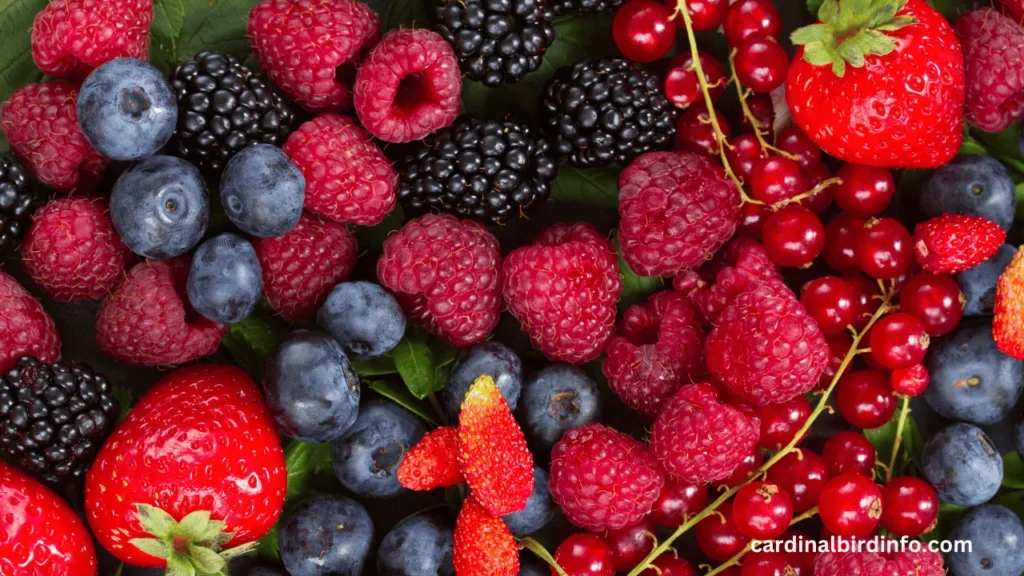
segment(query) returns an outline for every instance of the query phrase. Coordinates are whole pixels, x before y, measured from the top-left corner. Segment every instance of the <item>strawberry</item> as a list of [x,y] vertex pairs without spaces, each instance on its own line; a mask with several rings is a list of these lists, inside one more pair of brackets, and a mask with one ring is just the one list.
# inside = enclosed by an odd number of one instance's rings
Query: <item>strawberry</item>
[[459,576],[516,576],[519,570],[518,547],[513,536],[502,519],[489,513],[473,494],[467,498],[457,519],[454,533],[453,558],[455,573]]
[[847,162],[888,167],[927,168],[940,166],[950,160],[960,148],[965,94],[963,57],[953,29],[941,14],[921,0],[825,0],[817,14],[821,22],[795,30],[790,39],[800,47],[790,67],[786,82],[786,100],[797,125],[827,153]]
[[409,451],[399,467],[397,477],[400,484],[409,490],[423,491],[437,488],[454,486],[464,481],[458,463],[459,436],[458,429],[453,426],[444,426],[428,433]]
[[283,452],[260,392],[250,377],[238,367],[203,364],[183,367],[171,372],[147,392],[103,446],[86,478],[86,510],[89,523],[99,542],[118,559],[139,566],[166,566],[170,569],[196,575],[220,574],[226,558],[248,550],[274,525],[282,509],[287,482]]
[[459,416],[459,463],[463,474],[479,503],[495,517],[523,510],[533,490],[533,458],[527,447],[524,435],[493,379],[485,374],[476,379],[465,396]]
[[954,274],[973,268],[994,255],[1006,239],[1006,233],[996,222],[977,216],[944,214],[917,225],[914,232],[914,249],[918,262],[927,271],[938,274]]
[[83,522],[68,505],[49,489],[10,465],[0,461],[0,520],[3,526],[0,538],[0,574],[14,576],[95,576],[97,572],[97,560],[92,541]]
[[1018,359],[1024,359],[1024,292],[1024,249],[1017,252],[1010,264],[1000,276],[997,283],[994,307],[993,330],[993,337],[999,349],[1006,354]]

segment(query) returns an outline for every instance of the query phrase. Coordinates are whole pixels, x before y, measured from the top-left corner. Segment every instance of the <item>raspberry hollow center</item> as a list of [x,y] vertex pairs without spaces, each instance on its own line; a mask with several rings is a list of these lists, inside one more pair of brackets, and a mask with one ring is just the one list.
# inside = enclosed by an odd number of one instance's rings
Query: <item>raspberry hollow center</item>
[[424,104],[430,100],[430,94],[429,83],[425,72],[421,71],[407,75],[400,80],[393,102],[393,107],[399,114],[410,115],[414,113]]

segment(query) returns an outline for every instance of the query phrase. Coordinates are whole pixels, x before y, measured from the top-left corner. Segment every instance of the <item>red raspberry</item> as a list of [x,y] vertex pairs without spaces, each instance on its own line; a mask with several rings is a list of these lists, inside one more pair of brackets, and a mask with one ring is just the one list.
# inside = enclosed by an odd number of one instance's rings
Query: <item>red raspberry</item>
[[703,352],[704,333],[698,318],[697,310],[686,298],[676,292],[664,291],[654,295],[645,303],[632,306],[625,311],[618,327],[618,334],[609,340],[602,369],[610,387],[628,406],[650,418],[656,416],[663,403],[674,394],[682,385],[702,380],[704,375]]
[[50,76],[83,79],[96,67],[114,58],[125,57],[147,60],[150,40],[149,30],[153,17],[153,0],[52,0],[35,18],[31,39],[33,61],[42,71]]
[[552,448],[549,483],[550,494],[571,523],[594,532],[620,529],[637,523],[650,512],[665,481],[664,473],[653,455],[642,443],[627,435],[597,423],[592,423],[566,431],[562,439]]
[[[672,287],[692,300],[708,321],[713,324],[734,298],[753,286],[763,283],[784,287],[778,268],[769,258],[766,250],[757,241],[746,238],[738,238],[728,244],[720,253],[723,267],[714,276],[714,284],[709,285],[697,272],[685,270],[676,275]],[[716,264],[717,258],[709,264]]]
[[643,276],[669,276],[684,268],[696,267],[709,259],[734,233],[738,222],[740,202],[738,193],[721,168],[706,157],[687,152],[650,152],[637,157],[620,175],[618,180],[620,225],[618,236],[624,258],[632,270]]
[[961,43],[965,69],[965,117],[970,123],[987,132],[1000,132],[1011,123],[1024,117],[1024,69],[1014,63],[1024,58],[1024,28],[1017,22],[993,9],[986,8],[970,11],[960,16],[955,22],[955,31]]
[[814,563],[814,576],[944,576],[945,572],[942,556],[938,553],[924,549],[918,552],[906,551],[882,554],[869,552],[831,552],[818,554]]
[[913,242],[917,260],[925,270],[938,274],[955,274],[972,268],[985,261],[996,253],[1006,238],[1006,233],[996,222],[977,216],[944,214],[915,226]]
[[379,33],[379,18],[366,4],[353,0],[264,0],[253,8],[249,15],[248,31],[252,49],[261,67],[280,90],[308,111],[342,110],[349,107],[351,99],[350,89],[336,74],[341,70],[354,66],[362,51],[375,43]]
[[186,363],[215,352],[227,330],[225,326],[212,322],[188,309],[185,288],[190,263],[186,257],[165,260],[148,260],[134,266],[115,290],[102,301],[96,319],[96,340],[100,348],[115,359],[131,364],[148,365],[173,365]]
[[423,325],[434,335],[458,347],[467,347],[484,340],[498,323],[502,305],[500,290],[502,257],[498,241],[480,224],[470,221],[461,221],[453,216],[429,214],[409,221],[384,243],[382,255],[377,264],[377,275],[382,285],[391,290],[413,320]]
[[457,59],[451,46],[437,33],[422,29],[392,31],[385,36],[360,66],[354,84],[354,105],[358,118],[367,130],[377,138],[390,142],[407,142],[421,139],[434,131],[452,124],[460,110],[460,94],[462,83]]
[[252,242],[262,269],[264,294],[273,309],[286,319],[293,322],[308,322],[312,320],[331,289],[349,276],[355,266],[357,254],[357,242],[355,236],[343,225],[304,213],[295,227],[282,237],[262,239],[253,237]]
[[0,106],[0,124],[11,147],[44,186],[67,192],[80,188],[90,188],[98,182],[106,167],[108,161],[88,143],[78,124],[76,106],[78,88],[68,82],[46,82],[25,86],[13,93],[9,99]]
[[503,270],[504,280],[502,291],[510,312],[519,320],[535,346],[551,360],[577,364],[592,360],[599,356],[614,328],[617,301],[622,289],[617,257],[611,244],[588,223],[557,224],[544,230],[534,239],[533,244],[515,249],[507,257]]
[[55,200],[40,208],[33,216],[33,222],[21,247],[24,265],[28,274],[56,300],[64,301],[96,299],[108,294],[122,276],[132,254],[115,231],[105,202],[99,199],[74,198]]
[[305,178],[304,209],[342,223],[350,223],[369,226],[379,223],[395,206],[398,175],[388,160],[365,132],[348,117],[327,113],[305,123],[289,136],[282,149],[302,173]]
[[20,357],[27,355],[33,356],[47,363],[56,362],[60,357],[61,339],[52,320],[39,302],[12,277],[0,270],[0,342],[4,342],[0,349],[0,373],[5,373],[12,368]]
[[649,445],[666,471],[676,479],[690,483],[704,484],[727,478],[756,448],[759,434],[759,421],[756,415],[748,414],[720,400],[718,393],[710,384],[685,385],[663,407],[650,431]]

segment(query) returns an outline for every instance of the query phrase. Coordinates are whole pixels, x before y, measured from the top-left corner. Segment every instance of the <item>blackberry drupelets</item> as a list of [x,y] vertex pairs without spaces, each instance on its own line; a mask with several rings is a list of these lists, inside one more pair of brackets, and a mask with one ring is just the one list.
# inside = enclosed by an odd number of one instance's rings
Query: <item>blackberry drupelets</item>
[[10,157],[0,157],[0,254],[17,248],[23,235],[30,225],[31,216],[36,206],[35,197],[29,185],[26,172],[23,167]]
[[670,147],[675,133],[675,109],[664,95],[660,79],[620,58],[584,61],[559,69],[547,85],[541,104],[541,123],[553,143],[557,153],[567,157],[572,164],[581,167],[597,167],[617,162],[625,164],[644,152]]
[[557,173],[556,155],[547,142],[533,133],[528,127],[513,122],[486,120],[465,116],[460,118],[450,127],[436,132],[415,145],[399,164],[400,183],[398,197],[404,208],[412,214],[439,211],[489,224],[502,224],[519,217],[534,205],[547,200],[551,191],[551,184]]
[[550,4],[555,13],[559,15],[577,12],[582,14],[586,14],[602,12],[615,12],[626,0],[554,0]]
[[202,51],[188,61],[178,64],[171,74],[170,83],[178,102],[178,123],[169,147],[173,154],[186,158],[210,178],[218,176],[230,158],[244,147],[258,143],[281,145],[292,131],[295,115],[291,106],[266,82],[232,56],[213,51]]
[[113,395],[109,381],[84,364],[61,362],[47,364],[26,355],[0,379],[0,456],[36,477],[53,484],[82,480],[95,455],[115,426],[120,407]]

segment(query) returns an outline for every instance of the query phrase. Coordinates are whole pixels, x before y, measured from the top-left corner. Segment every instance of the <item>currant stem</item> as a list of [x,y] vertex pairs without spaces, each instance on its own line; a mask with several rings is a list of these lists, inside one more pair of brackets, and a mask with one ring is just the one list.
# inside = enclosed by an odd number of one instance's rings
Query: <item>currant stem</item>
[[736,50],[734,47],[729,53],[728,58],[730,69],[732,72],[732,81],[735,85],[738,98],[744,118],[748,121],[754,130],[754,134],[763,150],[775,152],[775,153],[794,161],[798,160],[798,156],[789,152],[781,150],[772,144],[768,143],[764,136],[769,133],[767,130],[762,130],[761,124],[752,111],[747,103],[747,99],[752,91],[743,87],[736,74],[735,58]]
[[781,201],[771,205],[772,210],[778,210],[788,205],[798,203],[808,198],[833,185],[841,184],[844,181],[839,177],[832,177],[819,183],[811,189],[796,196]]
[[[713,569],[707,572],[704,576],[715,576],[732,566],[738,566],[743,557],[751,551],[752,544],[748,543],[747,545],[731,558],[724,563]],[[811,509],[793,518],[788,526],[792,526],[802,521],[817,515],[818,511],[818,507],[816,506]]]
[[892,452],[886,473],[886,482],[891,482],[902,441],[902,435],[910,409],[910,397],[902,394],[900,396],[902,400]]
[[522,549],[528,549],[549,565],[561,576],[568,576],[562,567],[560,567],[551,554],[547,551],[545,547],[535,540],[528,537],[520,540],[518,545]]

